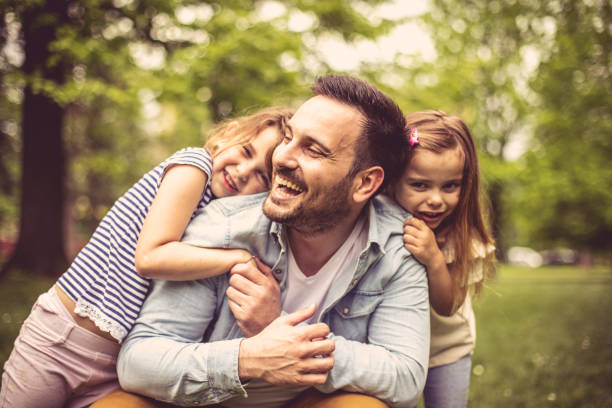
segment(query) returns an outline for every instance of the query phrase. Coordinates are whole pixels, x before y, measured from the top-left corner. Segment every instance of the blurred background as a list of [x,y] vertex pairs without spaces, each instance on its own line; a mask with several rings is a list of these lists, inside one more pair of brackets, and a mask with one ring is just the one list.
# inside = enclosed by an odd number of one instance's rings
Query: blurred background
[[219,120],[270,105],[300,106],[316,76],[328,73],[346,73],[367,79],[389,94],[405,112],[434,108],[461,116],[470,127],[478,145],[490,221],[499,251],[500,267],[476,307],[479,338],[474,358],[470,407],[612,407],[612,164],[612,40],[612,3],[608,0],[406,0],[402,1],[304,0],[277,1],[113,0],[0,0],[0,364],[8,357],[13,340],[36,295],[50,285],[85,242],[112,203],[146,171],[181,147],[203,145],[207,130]]

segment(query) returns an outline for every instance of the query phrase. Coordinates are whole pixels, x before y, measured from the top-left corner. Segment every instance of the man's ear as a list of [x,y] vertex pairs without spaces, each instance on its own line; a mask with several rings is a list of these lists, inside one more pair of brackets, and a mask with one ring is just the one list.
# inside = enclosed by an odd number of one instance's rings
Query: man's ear
[[353,200],[357,203],[364,203],[371,197],[374,195],[384,180],[384,170],[379,166],[373,166],[359,172],[355,177],[353,183]]

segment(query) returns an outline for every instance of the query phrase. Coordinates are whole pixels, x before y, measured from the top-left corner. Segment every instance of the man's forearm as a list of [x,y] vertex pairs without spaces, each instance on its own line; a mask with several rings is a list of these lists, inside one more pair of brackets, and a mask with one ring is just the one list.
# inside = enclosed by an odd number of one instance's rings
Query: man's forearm
[[236,395],[245,394],[238,377],[238,354],[240,339],[201,343],[204,332],[215,316],[216,292],[215,280],[208,280],[176,282],[153,280],[150,293],[143,306],[140,315],[122,347],[117,364],[119,380],[124,389],[149,396],[161,400],[186,405],[192,405],[196,402],[218,402]]
[[148,338],[131,340],[122,347],[117,366],[117,370],[121,386],[124,390],[144,395],[158,400],[186,406],[200,405],[216,403],[238,395],[247,396],[238,378],[237,371],[238,348],[241,339],[204,343],[182,343],[161,337]]

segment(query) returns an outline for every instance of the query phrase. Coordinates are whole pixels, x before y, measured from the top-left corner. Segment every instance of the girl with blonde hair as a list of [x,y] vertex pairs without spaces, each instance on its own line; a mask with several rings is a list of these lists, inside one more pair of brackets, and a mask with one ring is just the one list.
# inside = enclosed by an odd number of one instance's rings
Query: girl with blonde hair
[[89,241],[50,290],[39,297],[22,327],[4,369],[0,394],[0,407],[85,407],[119,387],[116,370],[116,362],[120,344],[133,325],[148,291],[149,278],[172,280],[188,280],[208,277],[226,272],[238,263],[248,262],[252,257],[244,250],[222,250],[198,248],[179,242],[192,215],[215,198],[258,193],[269,189],[271,173],[271,153],[282,138],[286,123],[293,113],[290,109],[278,107],[264,109],[251,115],[223,122],[214,129],[204,148],[193,147],[180,150],[145,175],[115,202],[98,226]]

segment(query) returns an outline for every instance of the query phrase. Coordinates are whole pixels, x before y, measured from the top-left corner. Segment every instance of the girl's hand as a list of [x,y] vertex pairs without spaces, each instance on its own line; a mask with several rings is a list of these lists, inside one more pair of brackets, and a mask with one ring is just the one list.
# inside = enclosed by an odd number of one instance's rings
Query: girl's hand
[[414,257],[428,268],[438,262],[442,256],[441,251],[436,240],[436,236],[432,230],[428,227],[424,221],[414,217],[409,217],[404,222],[404,230],[403,239],[405,248],[412,253]]
[[280,288],[269,267],[254,257],[245,263],[240,263],[233,266],[230,271],[230,285],[226,291],[229,306],[236,319],[237,323],[246,338],[256,335],[281,314]]

